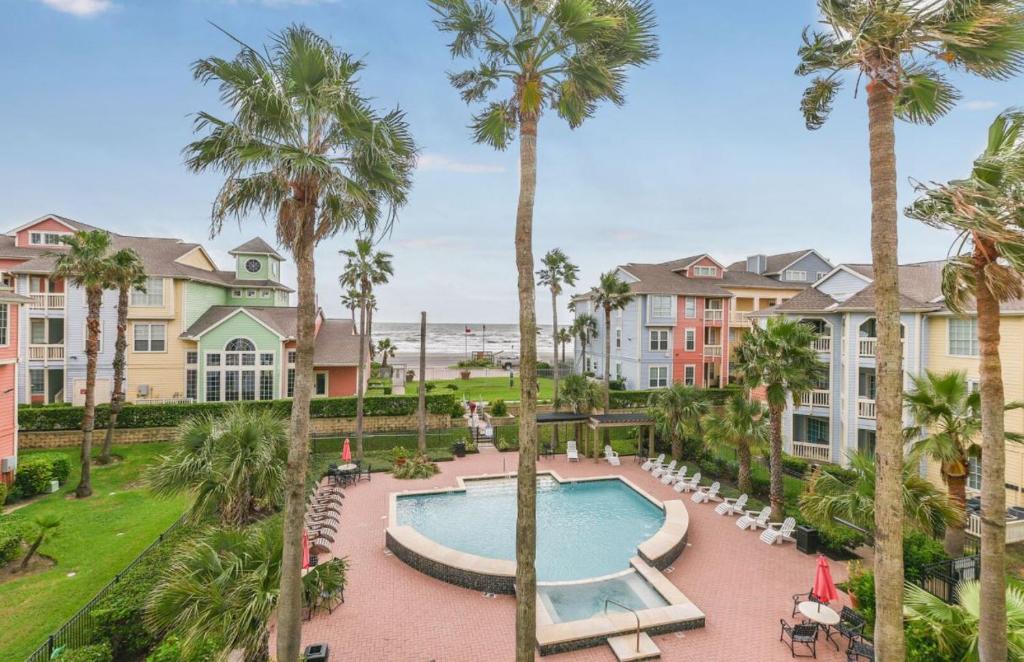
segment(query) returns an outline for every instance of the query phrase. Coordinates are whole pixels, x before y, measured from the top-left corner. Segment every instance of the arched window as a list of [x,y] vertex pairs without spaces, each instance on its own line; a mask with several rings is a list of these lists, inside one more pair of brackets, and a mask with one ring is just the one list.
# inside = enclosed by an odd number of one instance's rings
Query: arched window
[[253,352],[256,349],[254,344],[250,340],[243,338],[235,338],[227,343],[225,347],[225,351]]

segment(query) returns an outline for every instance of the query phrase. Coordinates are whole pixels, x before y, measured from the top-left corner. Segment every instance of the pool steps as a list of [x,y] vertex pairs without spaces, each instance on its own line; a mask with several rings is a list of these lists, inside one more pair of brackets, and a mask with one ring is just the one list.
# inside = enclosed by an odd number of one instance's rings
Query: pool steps
[[639,650],[637,650],[637,638],[635,634],[620,635],[608,638],[607,642],[619,662],[634,662],[660,658],[661,654],[655,643],[646,632],[641,632],[639,639]]

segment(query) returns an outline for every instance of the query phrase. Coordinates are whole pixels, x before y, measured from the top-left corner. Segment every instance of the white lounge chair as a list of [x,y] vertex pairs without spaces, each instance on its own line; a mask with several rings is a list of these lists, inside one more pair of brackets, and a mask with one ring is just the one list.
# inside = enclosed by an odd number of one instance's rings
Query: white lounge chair
[[770,506],[765,506],[759,513],[755,511],[748,511],[736,521],[738,527],[744,530],[748,529],[755,530],[762,528],[767,528],[771,512]]
[[675,491],[680,493],[684,492],[690,492],[698,488],[701,477],[701,473],[697,472],[689,478],[683,478],[678,480],[673,487]]
[[641,469],[645,471],[652,471],[656,468],[661,467],[665,458],[665,454],[663,453],[656,458],[649,458],[642,464]]
[[666,472],[661,477],[661,482],[666,485],[670,485],[683,478],[684,478],[688,470],[687,466],[683,465],[674,472]]
[[699,486],[690,499],[696,503],[706,503],[712,500],[717,501],[722,500],[718,495],[720,488],[720,483],[716,481],[706,488],[700,488]]
[[579,461],[579,457],[577,447],[577,441],[572,440],[567,441],[566,455],[568,461]]
[[604,452],[604,459],[609,462],[610,465],[616,466],[620,466],[620,461],[618,453],[614,451],[610,445],[605,445]]
[[[760,537],[761,541],[771,545],[778,543],[780,544],[785,541],[795,541],[792,535],[796,525],[795,518],[789,516],[781,523],[769,523],[767,528],[763,531]],[[773,527],[779,527],[778,529]]]
[[672,473],[675,469],[677,465],[677,461],[673,459],[669,465],[660,467],[652,470],[652,474],[655,478],[659,478],[666,473]]
[[744,513],[746,504],[748,499],[748,495],[744,493],[735,499],[726,498],[716,507],[715,512],[720,515],[727,515],[731,516]]

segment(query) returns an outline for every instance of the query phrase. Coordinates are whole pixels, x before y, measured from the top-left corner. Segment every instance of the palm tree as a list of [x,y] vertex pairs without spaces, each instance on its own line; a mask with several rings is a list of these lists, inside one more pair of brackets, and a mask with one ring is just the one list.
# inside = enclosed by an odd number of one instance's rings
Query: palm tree
[[667,388],[659,390],[650,396],[649,409],[657,427],[663,436],[670,439],[673,459],[682,460],[683,438],[702,438],[702,421],[710,412],[710,404],[704,391],[693,386],[677,383]]
[[[877,507],[876,494],[877,464],[870,455],[854,450],[848,457],[853,478],[839,477],[827,471],[817,470],[808,481],[805,492],[800,496],[800,510],[814,524],[824,528],[835,525],[835,519],[842,519],[877,535],[875,512]],[[933,537],[940,535],[944,528],[958,522],[959,514],[946,495],[928,480],[920,476],[918,463],[912,457],[901,463],[900,502],[904,521],[907,525]]]
[[377,351],[381,356],[381,368],[385,370],[388,366],[388,358],[394,358],[396,354],[396,348],[393,344],[390,338],[384,338],[377,342]]
[[81,479],[75,490],[76,497],[83,498],[92,495],[91,478],[91,464],[92,440],[95,423],[97,357],[99,350],[100,319],[103,291],[110,287],[110,235],[103,230],[78,231],[60,239],[69,246],[68,251],[57,256],[54,271],[55,276],[64,278],[76,286],[85,290],[87,311],[86,318],[86,393],[82,425],[83,437],[81,452]]
[[586,348],[596,336],[598,332],[598,323],[596,318],[592,315],[583,313],[576,316],[573,323],[570,328],[570,333],[580,342],[581,352],[581,361],[584,373],[586,371]]
[[127,318],[130,294],[134,290],[144,291],[147,280],[144,264],[138,254],[132,249],[121,249],[110,257],[110,284],[118,290],[117,321],[117,332],[113,365],[113,388],[110,407],[108,427],[99,459],[99,463],[106,464],[110,462],[117,420],[125,399],[124,390],[127,338]]
[[741,492],[748,493],[752,492],[751,470],[751,456],[752,452],[768,444],[771,434],[766,408],[762,402],[748,399],[744,394],[736,393],[726,401],[721,411],[707,416],[704,421],[704,435],[707,441],[729,445],[736,448],[739,468],[738,475],[738,487]]
[[566,345],[574,339],[571,331],[567,328],[562,328],[557,330],[557,341],[561,348],[561,360],[556,355],[556,362],[560,366],[565,364],[566,360]]
[[788,399],[797,400],[801,394],[812,389],[823,367],[812,347],[816,334],[811,327],[798,321],[779,317],[768,318],[765,327],[753,326],[745,335],[736,349],[735,365],[747,388],[752,389],[764,386],[771,427],[770,470],[770,499],[773,518],[780,522],[784,512],[782,470],[782,418]]
[[537,126],[544,111],[551,108],[574,129],[595,113],[600,102],[608,100],[619,106],[625,102],[623,90],[628,68],[651,62],[657,55],[654,12],[649,0],[623,0],[616,2],[585,0],[550,0],[543,2],[464,0],[429,0],[438,29],[454,35],[449,47],[453,58],[479,57],[478,65],[449,78],[467,103],[491,101],[471,122],[475,141],[503,150],[519,135],[520,184],[515,236],[520,315],[521,360],[520,364],[521,414],[517,509],[517,661],[533,660],[535,644],[535,560],[536,520],[535,509],[536,409],[536,321],[532,231],[537,172]]
[[270,49],[253,48],[239,42],[240,52],[232,59],[213,57],[198,60],[192,72],[201,83],[217,83],[228,115],[225,119],[204,111],[197,115],[195,130],[202,136],[185,148],[187,166],[195,172],[218,171],[226,177],[212,208],[212,232],[218,233],[227,218],[250,219],[253,213],[274,218],[278,241],[291,252],[297,267],[296,364],[286,488],[281,599],[277,615],[277,659],[293,660],[299,657],[301,614],[301,533],[304,519],[310,406],[313,390],[313,357],[316,309],[314,248],[342,230],[369,233],[392,224],[410,189],[416,149],[402,111],[394,110],[381,116],[358,91],[357,82],[364,63],[339,50],[304,26],[291,26],[274,36]]
[[604,409],[606,413],[609,409],[610,387],[610,375],[612,367],[611,354],[611,315],[613,311],[624,309],[634,298],[629,284],[619,279],[614,270],[601,274],[598,286],[592,290],[591,297],[596,308],[604,310],[604,335],[605,345],[604,349],[605,363],[603,372],[604,394]]
[[360,314],[359,325],[360,344],[359,351],[359,364],[357,370],[356,450],[357,458],[363,458],[363,417],[365,390],[364,377],[366,354],[368,347],[368,316],[373,305],[372,294],[373,288],[388,281],[393,274],[390,253],[374,250],[374,245],[371,239],[356,239],[355,249],[344,249],[338,252],[347,259],[339,281],[343,287],[354,287],[359,293]]
[[[568,375],[562,385],[561,398],[563,402],[574,414],[589,414],[603,402],[601,392],[597,384],[583,375]],[[582,423],[576,423],[576,438],[580,439],[582,435]]]
[[179,426],[175,447],[148,469],[145,475],[148,486],[158,495],[190,494],[194,497],[189,518],[198,522],[210,517],[218,517],[221,526],[238,528],[279,509],[284,491],[286,465],[288,450],[286,421],[270,411],[246,408],[238,404],[222,415],[206,413],[188,419]]
[[19,565],[17,572],[21,572],[28,568],[29,564],[41,545],[49,538],[53,536],[62,522],[62,517],[52,513],[38,516],[33,519],[33,523],[36,529],[36,536]]
[[560,339],[558,323],[558,297],[562,292],[563,285],[575,286],[578,275],[578,266],[573,264],[561,249],[555,248],[547,252],[541,261],[542,269],[537,272],[538,284],[549,288],[552,298],[552,322],[554,349],[553,400],[556,411],[559,406],[559,369],[558,350]]
[[349,310],[351,318],[354,324],[356,321],[356,311],[360,306],[360,295],[358,290],[352,286],[344,290],[340,298],[342,306]]
[[981,650],[990,659],[1005,658],[1005,516],[1005,456],[1004,393],[999,348],[1000,302],[1022,296],[1021,273],[1024,269],[1024,123],[1024,113],[1004,112],[990,125],[986,150],[975,160],[970,178],[939,185],[918,187],[924,195],[906,210],[907,215],[939,228],[956,232],[953,254],[943,271],[943,291],[948,308],[963,315],[973,302],[977,315],[981,386],[980,406],[981,416],[982,507],[981,528],[981,589],[982,629]]
[[[897,180],[894,119],[931,124],[950,110],[961,95],[935,66],[941,63],[987,78],[1004,79],[1017,72],[1024,63],[1024,25],[1019,0],[956,0],[945,2],[894,0],[817,0],[825,30],[804,32],[797,75],[816,75],[802,97],[801,107],[809,130],[824,125],[846,72],[866,77],[872,214],[871,235],[875,306],[878,329],[877,358],[877,456],[881,465],[875,567],[879,590],[875,634],[881,659],[903,659],[904,649],[900,608],[902,601],[902,530],[898,480],[903,457],[901,439],[902,346],[900,337],[897,240]],[[1005,648],[985,651],[996,659],[1005,658]]]
[[[979,647],[982,628],[980,622],[983,618],[982,591],[978,581],[963,580],[956,587],[957,602],[948,603],[918,586],[909,582],[905,585],[904,617],[908,622],[923,625],[932,636],[943,659],[976,661],[980,659]],[[1019,585],[1008,585],[1005,590],[1002,602],[1006,606],[1008,655],[1006,660],[1024,660],[1024,589]]]

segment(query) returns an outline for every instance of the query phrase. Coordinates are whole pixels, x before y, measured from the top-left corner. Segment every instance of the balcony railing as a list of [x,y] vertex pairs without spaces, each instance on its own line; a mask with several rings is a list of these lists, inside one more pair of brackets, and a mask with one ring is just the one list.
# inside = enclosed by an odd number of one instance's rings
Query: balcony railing
[[31,293],[30,296],[32,300],[30,304],[30,309],[37,310],[63,310],[65,307],[65,293]]
[[704,357],[719,358],[722,356],[722,345],[704,345],[703,353]]
[[65,352],[64,345],[60,344],[29,344],[29,360],[63,360],[65,356]]
[[192,404],[196,401],[192,398],[178,397],[173,397],[169,398],[155,398],[135,399],[135,405],[155,405],[178,404]]
[[860,357],[874,357],[876,353],[877,338],[872,337],[870,338],[860,338],[858,342],[858,352]]
[[824,336],[816,339],[812,344],[813,349],[818,352],[831,352],[831,336]]
[[820,462],[830,462],[831,458],[830,445],[815,443],[798,441],[794,440],[792,444],[793,455],[800,458]]
[[751,315],[756,311],[746,311],[730,310],[730,325],[737,326],[748,326],[752,324],[752,319]]
[[857,404],[858,410],[858,416],[863,418],[874,419],[876,418],[876,403],[874,399],[858,398]]
[[[1024,542],[1024,520],[1018,519],[1006,521],[1006,543],[1011,544],[1020,542]],[[967,520],[967,527],[966,531],[969,535],[980,538],[981,532],[981,520],[979,515],[975,513],[970,513]]]
[[723,309],[704,309],[704,322],[721,322],[723,319]]
[[830,404],[830,392],[827,390],[814,390],[802,394],[800,404],[805,407],[828,407]]

